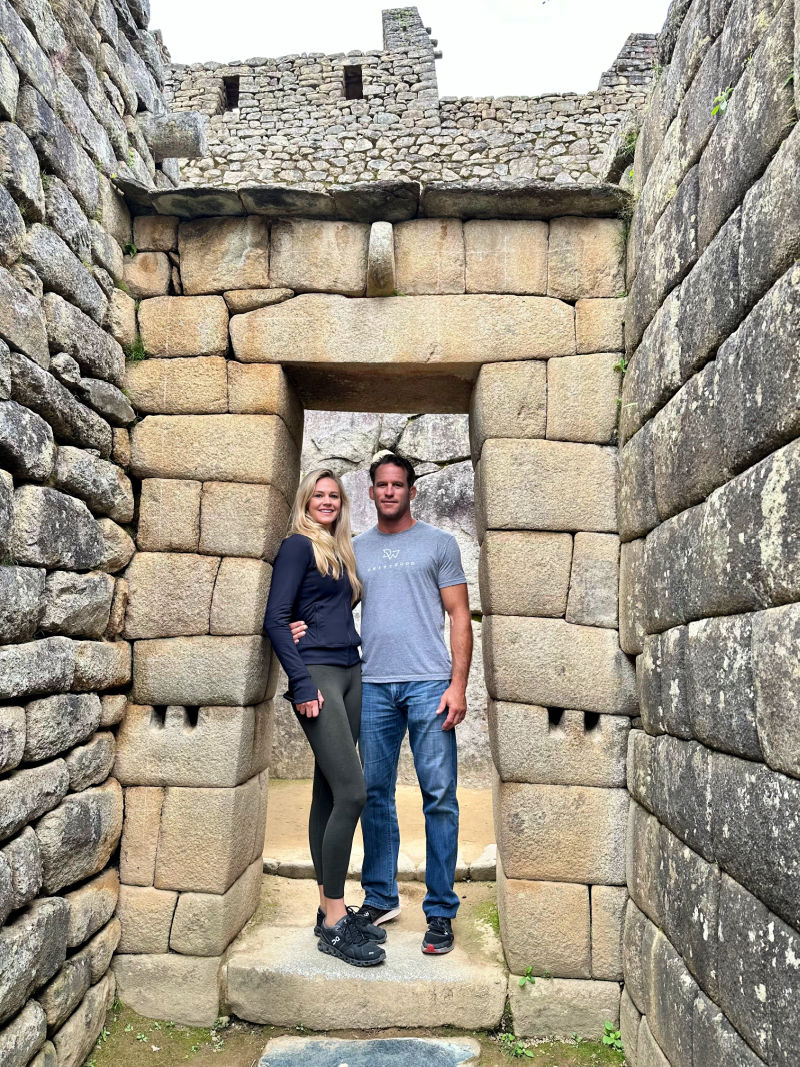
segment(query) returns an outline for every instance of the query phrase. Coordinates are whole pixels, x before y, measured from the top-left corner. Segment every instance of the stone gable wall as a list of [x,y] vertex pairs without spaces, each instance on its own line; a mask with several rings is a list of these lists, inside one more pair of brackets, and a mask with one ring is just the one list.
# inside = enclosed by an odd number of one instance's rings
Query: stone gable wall
[[[606,172],[614,156],[614,137],[635,123],[635,115],[643,106],[655,56],[655,37],[643,34],[632,35],[595,92],[584,94],[550,94],[537,97],[438,98],[433,45],[415,8],[384,11],[384,49],[335,55],[310,54],[248,59],[242,62],[172,65],[165,90],[174,110],[192,109],[209,116],[209,156],[183,165],[180,180],[192,184],[241,185],[256,182],[301,182],[317,189],[327,185],[392,177],[423,181],[528,177],[561,182],[596,183]],[[344,99],[343,66],[360,65],[363,72],[364,100]],[[239,76],[239,107],[226,111],[222,78]]]
[[800,817],[800,602],[800,356],[800,213],[797,200],[800,7],[777,0],[673,3],[661,41],[662,73],[655,86],[635,151],[634,179],[637,201],[630,232],[626,340],[629,361],[621,399],[621,646],[636,658],[643,728],[630,735],[628,783],[633,798],[628,833],[628,907],[625,925],[622,1027],[627,1061],[634,1066],[787,1065],[799,1062],[800,937],[798,828]]

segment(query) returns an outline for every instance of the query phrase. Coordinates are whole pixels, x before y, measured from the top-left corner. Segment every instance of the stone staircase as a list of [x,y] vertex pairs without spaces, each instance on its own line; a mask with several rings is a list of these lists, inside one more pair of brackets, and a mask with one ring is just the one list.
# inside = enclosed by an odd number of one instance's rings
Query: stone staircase
[[[490,918],[495,896],[494,883],[456,883],[463,903],[454,924],[456,948],[444,957],[424,957],[420,947],[425,925],[421,904],[426,887],[417,881],[401,883],[401,917],[387,925],[386,963],[371,969],[357,969],[318,951],[312,927],[319,898],[314,880],[265,875],[259,909],[229,949],[224,969],[225,999],[232,1014],[250,1022],[287,1027],[301,1026],[313,1030],[457,1027],[464,1029],[491,1029],[499,1024],[505,1004],[508,979],[499,939]],[[346,898],[356,903],[360,898],[360,885],[350,882]]]

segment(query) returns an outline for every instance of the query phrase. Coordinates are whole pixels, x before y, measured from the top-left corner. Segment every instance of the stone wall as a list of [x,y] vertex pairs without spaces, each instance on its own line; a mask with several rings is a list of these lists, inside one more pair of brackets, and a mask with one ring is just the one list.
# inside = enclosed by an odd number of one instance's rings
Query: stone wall
[[[222,64],[212,62],[173,66],[165,89],[175,111],[190,109],[209,116],[209,152],[206,158],[182,165],[181,182],[234,186],[263,182],[301,183],[312,188],[384,178],[404,178],[421,181],[528,177],[569,183],[595,183],[608,172],[625,129],[636,123],[652,73],[656,37],[644,34],[631,35],[597,91],[584,94],[551,94],[534,97],[438,98],[434,44],[414,7],[384,11],[384,49],[333,55],[309,54],[253,59]],[[360,67],[363,81],[363,99],[345,99],[344,67]],[[238,100],[226,100],[224,79],[237,79]]]
[[661,42],[663,66],[636,147],[634,174],[637,202],[630,235],[626,334],[629,362],[622,393],[620,519],[622,541],[621,634],[623,649],[636,656],[643,730],[633,731],[629,748],[630,815],[627,864],[630,895],[625,925],[622,1027],[627,1059],[633,1066],[788,1065],[800,1062],[797,1004],[800,997],[798,883],[800,599],[800,406],[800,267],[800,216],[797,198],[800,10],[791,0],[721,3],[673,3]]
[[132,236],[129,211],[110,180],[119,174],[146,186],[171,185],[169,162],[156,163],[148,139],[164,111],[159,42],[147,32],[147,4],[136,0],[101,0],[97,3],[0,1],[0,1012],[0,1061],[5,1065],[80,1066],[95,1043],[116,986],[108,964],[121,936],[117,908],[119,880],[114,860],[123,820],[123,791],[112,770],[131,668],[131,645],[121,636],[129,586],[121,572],[135,550],[129,527],[134,515],[134,493],[125,470],[133,411],[123,389],[125,342],[135,305],[123,284],[123,254]]

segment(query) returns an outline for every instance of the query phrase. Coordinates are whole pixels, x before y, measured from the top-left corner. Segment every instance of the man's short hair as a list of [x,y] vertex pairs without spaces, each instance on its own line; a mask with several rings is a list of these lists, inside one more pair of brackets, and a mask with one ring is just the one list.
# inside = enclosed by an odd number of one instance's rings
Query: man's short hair
[[374,487],[377,472],[380,467],[388,464],[398,466],[406,472],[409,489],[413,486],[416,480],[416,474],[413,466],[408,459],[392,452],[386,452],[373,461],[369,470],[370,481]]

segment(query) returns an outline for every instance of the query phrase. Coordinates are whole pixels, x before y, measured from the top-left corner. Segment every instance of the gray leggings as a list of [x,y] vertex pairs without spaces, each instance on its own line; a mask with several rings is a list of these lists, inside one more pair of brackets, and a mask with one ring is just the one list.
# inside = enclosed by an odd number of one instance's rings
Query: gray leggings
[[355,829],[364,806],[366,794],[361,764],[356,748],[359,734],[361,713],[361,663],[351,667],[308,665],[308,671],[325,700],[318,717],[297,716],[315,756],[315,767],[309,825],[309,844],[317,881],[327,898],[338,899],[343,897]]

